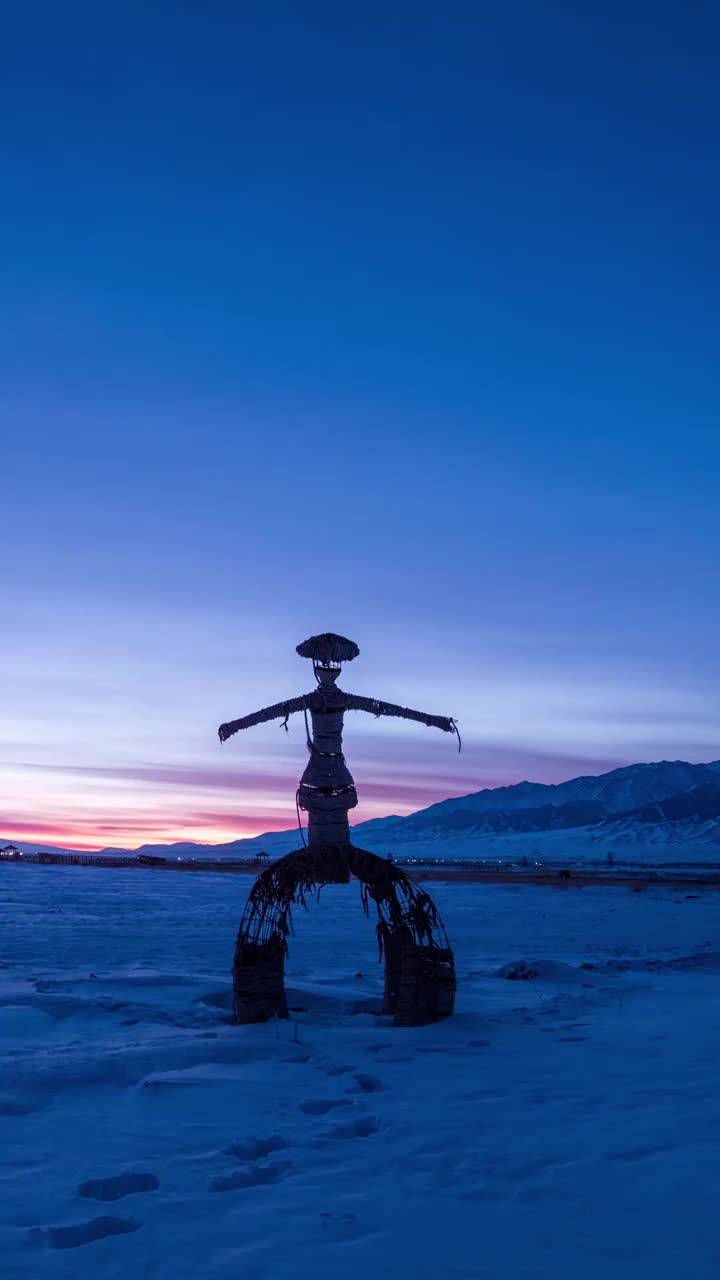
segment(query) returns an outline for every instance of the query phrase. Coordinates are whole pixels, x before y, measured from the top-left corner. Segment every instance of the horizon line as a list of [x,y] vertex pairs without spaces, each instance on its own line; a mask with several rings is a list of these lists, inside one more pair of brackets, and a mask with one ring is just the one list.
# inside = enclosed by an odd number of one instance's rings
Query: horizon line
[[[301,829],[295,824],[287,825],[284,819],[251,819],[261,829],[246,833],[228,833],[226,838],[204,838],[190,834],[174,835],[165,834],[166,823],[151,819],[164,830],[156,840],[149,831],[144,838],[133,834],[128,843],[115,843],[93,839],[75,839],[71,831],[62,832],[62,826],[43,822],[10,821],[1,838],[11,843],[17,842],[85,853],[109,850],[136,852],[144,846],[171,847],[181,844],[190,844],[209,848],[257,839]],[[448,800],[468,798],[486,791],[504,790],[526,785],[554,787],[586,777],[604,777],[627,768],[636,768],[672,764],[687,764],[697,768],[705,765],[720,764],[720,759],[694,762],[678,758],[673,759],[649,760],[619,765],[599,773],[587,773],[575,774],[558,782],[535,782],[527,778],[514,782],[482,787],[474,791],[449,796],[406,814],[389,813],[362,819],[358,822],[350,824],[351,830],[372,821],[413,816]],[[98,824],[100,829],[127,829],[124,824],[107,822]],[[81,835],[89,835],[82,821],[79,830]],[[139,839],[139,843],[133,846],[132,841]],[[87,826],[95,825],[88,821]]]

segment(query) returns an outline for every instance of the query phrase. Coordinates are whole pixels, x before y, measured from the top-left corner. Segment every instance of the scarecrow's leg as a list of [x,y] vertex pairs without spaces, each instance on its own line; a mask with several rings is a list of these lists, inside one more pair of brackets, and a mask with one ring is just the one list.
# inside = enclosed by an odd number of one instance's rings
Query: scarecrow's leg
[[284,965],[287,937],[291,927],[291,909],[296,902],[304,902],[304,895],[315,891],[324,883],[348,883],[349,877],[347,850],[315,848],[295,850],[272,864],[258,876],[250,892],[237,935],[233,966],[233,1006],[236,1023],[251,1023],[289,1017],[284,985]]
[[269,867],[257,877],[251,889],[238,932],[233,961],[233,1008],[236,1023],[250,1023],[266,1021],[274,1017],[287,1018],[288,1012],[284,986],[284,965],[288,927],[288,909],[302,872],[296,865],[296,855],[289,855],[280,862]]
[[453,1012],[456,987],[456,982],[453,955],[450,949],[403,940],[401,947],[401,970],[394,1022],[394,1026],[416,1026],[434,1022],[451,1016]]
[[408,942],[412,944],[412,933],[408,930],[393,932],[388,930],[383,937],[384,975],[383,1014],[396,1014],[402,974],[402,965],[403,945]]
[[349,863],[352,873],[366,887],[364,901],[366,907],[370,898],[376,903],[379,917],[378,931],[385,960],[383,1013],[394,1014],[394,1026],[423,1025],[451,1016],[453,1012],[456,983],[453,954],[440,918],[430,896],[403,871],[378,855],[351,846]]
[[235,1021],[239,1023],[252,1023],[268,1021],[274,1017],[289,1018],[284,985],[284,967],[285,949],[284,938],[275,937],[263,943],[251,942],[245,939],[241,931],[237,939],[233,967],[233,1006]]

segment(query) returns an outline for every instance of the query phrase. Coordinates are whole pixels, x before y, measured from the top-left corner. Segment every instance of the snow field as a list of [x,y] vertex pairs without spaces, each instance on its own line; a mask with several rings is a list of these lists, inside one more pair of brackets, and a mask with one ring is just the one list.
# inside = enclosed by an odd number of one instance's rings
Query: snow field
[[715,1189],[720,1173],[720,1106],[717,1095],[720,894],[615,888],[553,889],[528,886],[431,885],[456,949],[459,985],[457,1016],[433,1027],[399,1031],[377,1012],[382,983],[372,923],[362,915],[357,886],[327,888],[308,914],[298,911],[287,969],[292,1021],[242,1029],[229,1024],[231,948],[249,881],[244,877],[9,866],[0,870],[0,1220],[4,1277],[172,1280],[185,1277],[318,1280],[392,1275],[593,1280],[716,1275]]

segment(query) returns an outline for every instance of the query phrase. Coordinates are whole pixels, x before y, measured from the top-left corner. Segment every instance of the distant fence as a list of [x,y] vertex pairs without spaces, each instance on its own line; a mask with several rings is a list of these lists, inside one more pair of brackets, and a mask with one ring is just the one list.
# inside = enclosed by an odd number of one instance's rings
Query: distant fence
[[[720,862],[672,862],[654,863],[625,861],[617,858],[610,864],[605,860],[550,860],[524,859],[517,860],[483,859],[400,858],[389,856],[389,860],[413,873],[437,874],[468,873],[493,879],[499,875],[523,880],[549,876],[564,879],[602,878],[611,877],[614,882],[636,879],[647,881],[670,881],[677,878],[720,879]],[[205,859],[144,854],[115,856],[92,853],[43,852],[23,853],[16,849],[0,849],[0,863],[99,867],[113,869],[145,869],[218,872],[258,872],[273,861],[266,852],[249,859]]]
[[169,858],[153,855],[123,856],[112,856],[92,853],[82,854],[40,852],[13,856],[13,861],[22,859],[23,863],[31,863],[43,865],[64,865],[135,869],[140,868],[203,870],[256,870],[270,864],[267,855],[259,855],[252,859],[239,860],[235,859],[212,860],[212,859]]

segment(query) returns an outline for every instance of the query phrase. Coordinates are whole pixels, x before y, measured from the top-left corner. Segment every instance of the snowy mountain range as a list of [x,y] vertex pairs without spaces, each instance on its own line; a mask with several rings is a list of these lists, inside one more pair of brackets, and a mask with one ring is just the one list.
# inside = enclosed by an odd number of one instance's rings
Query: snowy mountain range
[[[409,816],[375,819],[352,827],[353,842],[372,851],[401,858],[492,859],[536,858],[541,859],[606,858],[609,852],[619,859],[651,861],[720,861],[720,761],[703,764],[664,761],[623,767],[598,776],[582,776],[560,784],[520,783],[442,801]],[[250,857],[262,850],[275,857],[300,846],[297,828],[217,845],[189,843],[143,845],[133,853],[182,857],[231,858]],[[26,852],[49,847],[14,842]]]
[[557,785],[528,783],[493,789],[438,803],[406,818],[377,820],[354,829],[357,842],[374,849],[379,839],[397,856],[422,856],[420,852],[446,858],[536,856],[540,858],[603,857],[610,853],[620,858],[720,860],[720,760],[706,764],[666,761],[624,767],[599,776],[582,776]]

